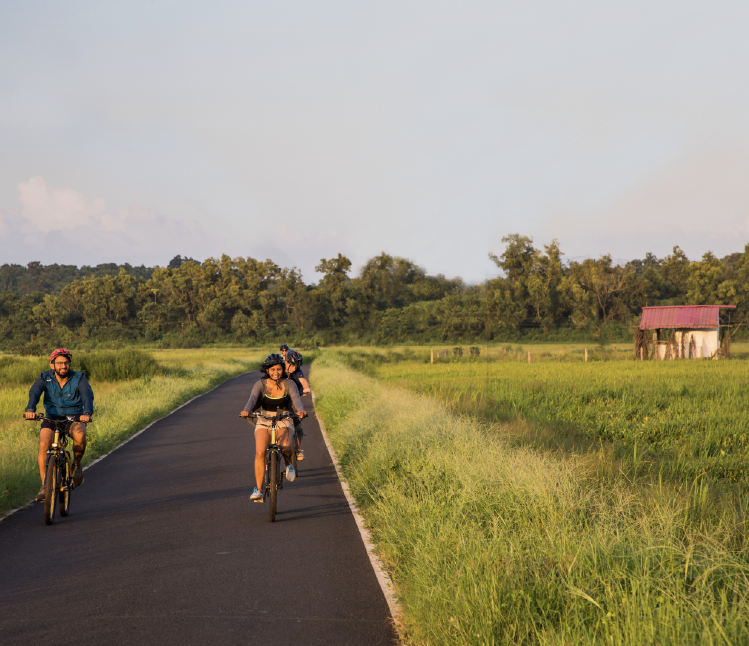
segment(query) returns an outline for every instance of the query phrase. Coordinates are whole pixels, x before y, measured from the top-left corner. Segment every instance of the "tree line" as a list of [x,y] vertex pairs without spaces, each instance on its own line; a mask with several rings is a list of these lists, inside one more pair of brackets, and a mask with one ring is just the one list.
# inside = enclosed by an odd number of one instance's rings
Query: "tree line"
[[557,241],[538,249],[530,238],[515,233],[504,238],[505,248],[501,255],[490,254],[499,275],[479,285],[467,285],[460,279],[428,274],[412,261],[383,253],[369,260],[355,277],[351,275],[351,261],[343,255],[321,260],[315,269],[323,276],[317,283],[305,284],[298,269],[282,267],[270,260],[226,256],[201,262],[176,256],[165,268],[113,264],[85,267],[31,263],[26,267],[5,264],[0,269],[0,344],[5,350],[86,342],[130,341],[156,343],[166,347],[187,347],[209,342],[269,343],[284,339],[297,344],[471,342],[498,340],[631,339],[631,328],[644,305],[735,304],[732,321],[744,322],[749,315],[749,248],[721,259],[708,252],[698,261],[689,260],[677,246],[670,255],[660,259],[651,253],[623,265],[614,263],[611,257],[565,262]]

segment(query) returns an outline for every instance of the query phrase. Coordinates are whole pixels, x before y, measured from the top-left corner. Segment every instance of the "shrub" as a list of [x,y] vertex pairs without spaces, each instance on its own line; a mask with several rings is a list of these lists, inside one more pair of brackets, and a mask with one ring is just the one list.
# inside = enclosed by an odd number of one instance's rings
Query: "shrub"
[[156,374],[161,370],[158,364],[151,354],[144,351],[130,348],[116,351],[104,351],[94,352],[78,355],[74,360],[75,368],[84,372],[89,379],[100,381],[116,381],[139,378]]

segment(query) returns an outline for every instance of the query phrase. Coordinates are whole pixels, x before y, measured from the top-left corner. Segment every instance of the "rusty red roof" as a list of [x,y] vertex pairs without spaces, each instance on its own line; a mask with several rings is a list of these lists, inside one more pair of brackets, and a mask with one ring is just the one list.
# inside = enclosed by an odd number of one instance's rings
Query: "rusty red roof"
[[736,305],[701,305],[697,306],[665,306],[643,307],[641,322],[639,326],[641,330],[652,329],[686,328],[690,329],[701,328],[714,328],[719,326],[719,313],[721,308],[736,309]]

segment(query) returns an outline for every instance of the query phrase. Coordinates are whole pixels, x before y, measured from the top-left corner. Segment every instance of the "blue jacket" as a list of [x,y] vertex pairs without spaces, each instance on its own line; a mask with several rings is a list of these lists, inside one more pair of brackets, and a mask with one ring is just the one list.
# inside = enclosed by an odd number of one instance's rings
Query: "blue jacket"
[[44,408],[48,417],[61,417],[82,414],[91,415],[93,411],[93,393],[89,383],[83,372],[72,371],[65,385],[61,388],[53,369],[42,373],[32,386],[29,393],[29,401],[26,408],[27,411],[35,411],[40,398],[44,393]]

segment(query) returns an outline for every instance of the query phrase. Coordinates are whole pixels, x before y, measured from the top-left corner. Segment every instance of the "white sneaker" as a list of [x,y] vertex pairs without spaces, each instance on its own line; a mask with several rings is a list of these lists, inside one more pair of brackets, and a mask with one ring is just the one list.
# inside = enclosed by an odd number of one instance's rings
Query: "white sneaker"
[[294,465],[289,464],[286,470],[286,478],[289,482],[293,482],[296,478],[296,472],[293,466]]
[[261,503],[263,502],[263,495],[256,487],[250,497],[250,500]]

